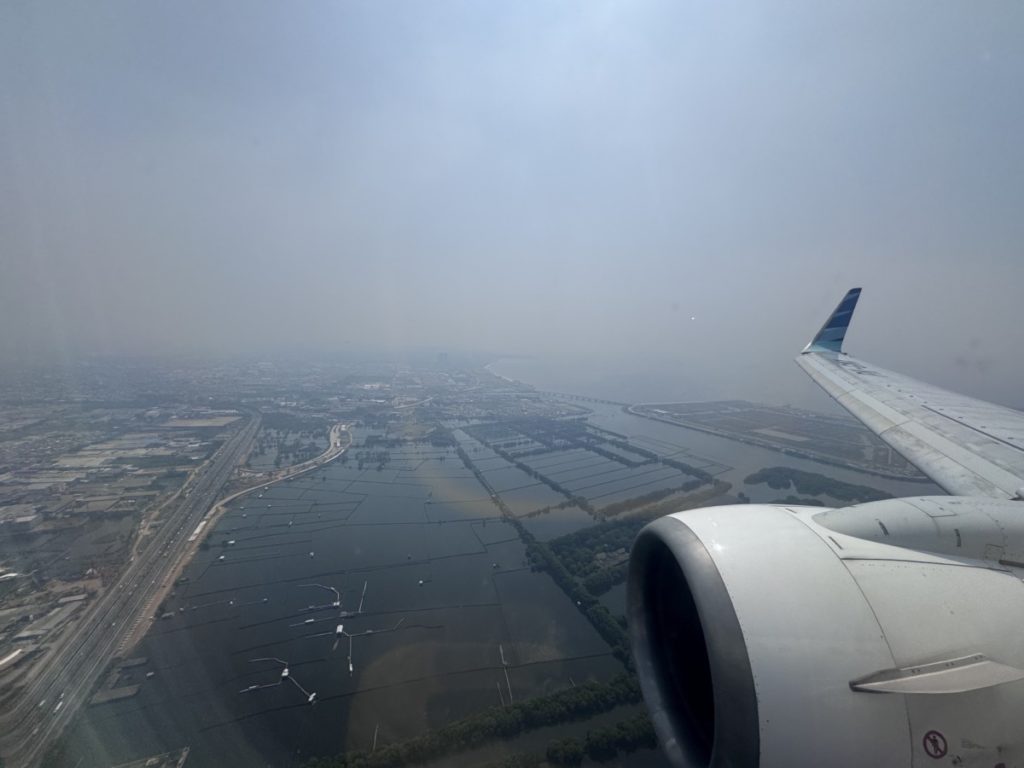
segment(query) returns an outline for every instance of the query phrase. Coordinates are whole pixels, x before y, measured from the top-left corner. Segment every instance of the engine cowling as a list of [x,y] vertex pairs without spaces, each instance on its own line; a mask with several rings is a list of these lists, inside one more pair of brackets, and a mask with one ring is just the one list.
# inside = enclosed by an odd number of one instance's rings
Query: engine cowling
[[[987,545],[944,520],[949,536],[934,536],[935,518],[906,499],[824,511],[818,508],[745,505],[688,511],[662,518],[646,527],[635,541],[631,558],[628,593],[630,628],[638,676],[660,740],[674,766],[698,767],[797,766],[1024,765],[1024,574],[1012,564],[977,556]],[[901,546],[902,539],[941,542],[934,550],[970,540],[970,557]],[[979,524],[975,506],[962,504],[965,528],[984,538],[1005,527]],[[1006,520],[1024,514],[1024,503],[979,501],[1000,506]],[[883,541],[865,539],[874,530]]]

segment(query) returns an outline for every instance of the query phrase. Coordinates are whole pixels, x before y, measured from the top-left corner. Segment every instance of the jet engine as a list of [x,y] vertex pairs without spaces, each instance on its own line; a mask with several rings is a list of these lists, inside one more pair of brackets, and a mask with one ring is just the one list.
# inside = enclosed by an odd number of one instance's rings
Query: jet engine
[[680,512],[650,523],[638,536],[631,554],[628,593],[630,630],[638,676],[661,744],[674,766],[723,768],[821,766],[1024,766],[1024,502],[956,497],[887,500],[833,510],[751,504]]

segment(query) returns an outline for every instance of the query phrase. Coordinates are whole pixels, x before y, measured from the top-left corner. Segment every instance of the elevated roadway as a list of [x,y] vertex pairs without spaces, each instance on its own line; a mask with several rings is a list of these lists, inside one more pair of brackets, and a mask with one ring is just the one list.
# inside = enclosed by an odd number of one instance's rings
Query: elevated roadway
[[84,617],[50,648],[39,672],[28,681],[13,705],[0,713],[0,753],[6,766],[34,766],[40,764],[46,752],[91,694],[97,682],[133,630],[143,618],[152,598],[180,564],[180,556],[188,547],[188,537],[205,515],[213,509],[224,486],[248,450],[259,428],[260,417],[251,413],[248,422],[234,433],[208,462],[197,471],[186,493],[163,514],[163,522],[155,532],[140,543],[137,554],[114,583],[101,594]]

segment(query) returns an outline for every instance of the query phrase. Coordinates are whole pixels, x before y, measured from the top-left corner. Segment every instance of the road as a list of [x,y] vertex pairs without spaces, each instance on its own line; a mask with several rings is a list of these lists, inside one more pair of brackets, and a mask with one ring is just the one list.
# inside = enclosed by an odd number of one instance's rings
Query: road
[[139,622],[145,621],[147,606],[166,580],[171,578],[188,546],[188,538],[198,523],[215,505],[223,487],[248,450],[259,428],[260,418],[252,413],[248,423],[237,431],[197,473],[188,492],[172,511],[165,512],[164,523],[139,547],[139,552],[115,583],[98,598],[87,615],[80,619],[50,651],[50,658],[43,660],[44,668],[24,689],[15,706],[0,714],[0,752],[6,766],[34,766],[39,764],[46,752],[91,694],[97,681]]
[[191,559],[207,534],[212,530],[230,502],[240,497],[261,491],[277,483],[306,473],[323,466],[341,456],[351,444],[352,438],[345,425],[340,423],[331,428],[328,448],[321,455],[302,463],[263,474],[258,485],[251,486],[220,499],[201,519],[205,524],[202,533],[194,538],[190,535],[186,547],[174,549],[173,557],[176,565],[171,568],[160,589],[151,593],[144,610],[137,615],[129,633],[125,635],[119,647],[119,656],[131,649],[144,635],[149,626],[148,618],[153,616],[159,605],[173,589],[173,580]]
[[[300,475],[334,460],[348,449],[351,439],[350,434],[347,442],[342,442],[342,435],[347,434],[347,424],[339,423],[331,427],[328,436],[328,446],[322,454],[303,462],[274,470],[254,470],[247,468],[240,468],[241,474],[260,481],[260,487],[265,487],[289,478]],[[250,487],[222,500],[221,504],[257,489]]]

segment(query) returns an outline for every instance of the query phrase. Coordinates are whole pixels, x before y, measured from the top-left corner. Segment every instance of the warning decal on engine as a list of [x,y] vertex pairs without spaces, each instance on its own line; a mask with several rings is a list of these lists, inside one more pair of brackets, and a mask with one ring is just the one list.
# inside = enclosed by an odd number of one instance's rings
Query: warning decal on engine
[[946,739],[941,732],[930,730],[924,735],[923,742],[923,746],[926,753],[933,759],[939,759],[947,755],[948,747]]

